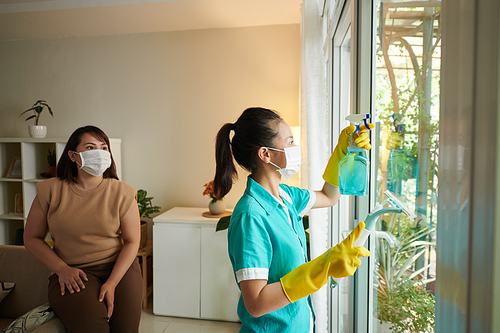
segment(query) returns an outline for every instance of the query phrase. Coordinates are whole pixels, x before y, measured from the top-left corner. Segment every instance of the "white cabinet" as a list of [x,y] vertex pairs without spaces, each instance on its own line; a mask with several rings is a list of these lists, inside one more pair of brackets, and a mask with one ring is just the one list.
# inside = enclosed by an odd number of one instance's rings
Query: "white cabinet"
[[[58,161],[64,149],[67,139],[47,138],[36,139],[30,138],[0,138],[0,244],[13,244],[14,242],[16,231],[23,228],[32,202],[36,195],[36,183],[45,180],[39,175],[48,171],[48,164],[47,157],[49,149],[55,151],[57,161]],[[121,175],[121,139],[110,139],[111,149],[117,167],[117,171],[119,178]],[[21,173],[19,178],[7,178],[11,163],[16,158],[20,158]],[[16,206],[16,195],[20,199]],[[23,207],[16,213],[16,207]]]
[[208,209],[200,208],[175,207],[153,219],[153,311],[155,315],[173,316],[230,321],[238,321],[237,310],[239,291],[235,281],[227,250],[227,230],[215,233],[215,227],[218,219],[205,218],[201,214]]

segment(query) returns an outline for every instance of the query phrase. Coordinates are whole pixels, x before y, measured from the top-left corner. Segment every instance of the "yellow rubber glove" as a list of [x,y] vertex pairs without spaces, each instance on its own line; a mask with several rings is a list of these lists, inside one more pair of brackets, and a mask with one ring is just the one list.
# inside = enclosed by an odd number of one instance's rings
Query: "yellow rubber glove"
[[386,145],[385,145],[388,150],[391,150],[396,148],[400,146],[403,142],[403,137],[401,133],[397,132],[390,132],[389,136],[388,134]]
[[361,263],[360,257],[367,257],[371,254],[367,249],[361,246],[353,247],[354,241],[358,238],[365,226],[361,221],[348,237],[334,247],[332,247],[319,257],[307,263],[303,264],[290,272],[280,280],[285,293],[290,302],[294,302],[319,290],[322,286],[326,284],[330,276],[339,278],[353,275]]
[[[343,129],[339,137],[338,143],[328,162],[327,166],[323,175],[323,179],[328,183],[334,186],[339,187],[338,182],[339,176],[338,169],[338,165],[341,159],[347,155],[347,151],[349,138],[349,135],[354,132],[356,128],[353,124]],[[359,134],[355,141],[359,147],[364,148],[370,151],[371,147],[370,140],[366,132],[366,128],[363,124],[360,128]],[[375,126],[372,124],[368,124],[370,130]]]

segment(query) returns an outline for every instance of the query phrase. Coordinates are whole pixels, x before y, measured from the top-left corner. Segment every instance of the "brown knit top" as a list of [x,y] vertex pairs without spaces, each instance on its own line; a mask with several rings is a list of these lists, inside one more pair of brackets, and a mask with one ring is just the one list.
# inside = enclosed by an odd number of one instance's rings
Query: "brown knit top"
[[74,267],[83,267],[113,262],[115,261],[122,247],[122,242],[120,232],[120,222],[132,204],[136,202],[136,189],[123,182],[113,179],[105,179],[94,189],[87,191],[81,190],[74,184],[63,181],[58,178],[53,178],[37,184],[38,197],[43,211],[47,214],[48,226],[54,242],[54,251],[67,264]]

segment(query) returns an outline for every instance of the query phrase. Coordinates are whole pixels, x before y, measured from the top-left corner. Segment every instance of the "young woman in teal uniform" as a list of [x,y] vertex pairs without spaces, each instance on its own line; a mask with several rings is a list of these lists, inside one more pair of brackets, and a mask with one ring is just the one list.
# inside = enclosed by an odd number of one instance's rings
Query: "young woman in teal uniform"
[[[234,209],[228,231],[228,250],[235,277],[241,292],[237,311],[242,324],[241,332],[314,332],[314,314],[310,295],[326,284],[329,276],[344,277],[353,274],[361,262],[359,258],[369,256],[369,251],[363,247],[352,247],[364,226],[363,222],[341,243],[331,248],[315,260],[308,262],[302,217],[312,208],[335,206],[340,197],[338,186],[338,162],[347,154],[347,135],[355,130],[353,125],[343,130],[323,176],[326,181],[322,191],[309,191],[279,183],[282,177],[287,180],[299,170],[301,158],[300,147],[295,145],[290,127],[275,111],[262,108],[248,108],[234,124],[225,124],[218,133],[216,143],[216,174],[214,180],[215,197],[222,198],[229,192],[237,174],[233,158],[238,164],[251,173],[248,178],[246,190]],[[367,134],[363,131],[356,141],[359,147],[371,148]]]

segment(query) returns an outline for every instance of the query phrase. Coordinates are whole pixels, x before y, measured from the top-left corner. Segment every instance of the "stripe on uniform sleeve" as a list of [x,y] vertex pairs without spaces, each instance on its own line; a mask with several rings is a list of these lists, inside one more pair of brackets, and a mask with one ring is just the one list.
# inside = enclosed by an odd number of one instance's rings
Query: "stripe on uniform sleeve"
[[244,268],[242,269],[241,269],[236,272],[237,282],[248,280],[261,279],[268,280],[269,269],[265,268]]

